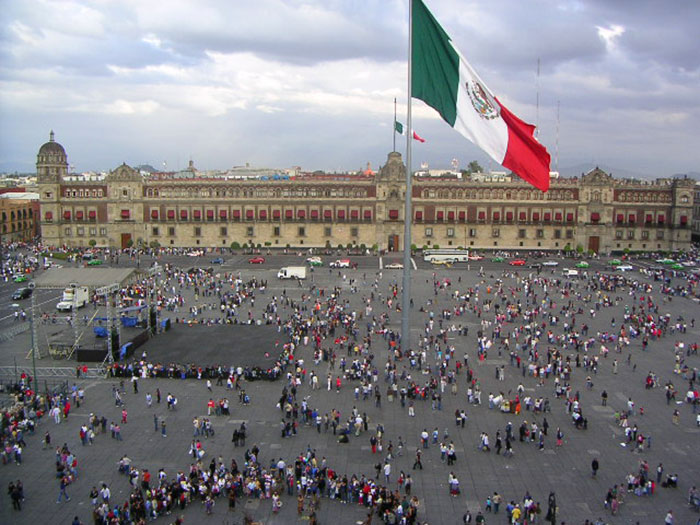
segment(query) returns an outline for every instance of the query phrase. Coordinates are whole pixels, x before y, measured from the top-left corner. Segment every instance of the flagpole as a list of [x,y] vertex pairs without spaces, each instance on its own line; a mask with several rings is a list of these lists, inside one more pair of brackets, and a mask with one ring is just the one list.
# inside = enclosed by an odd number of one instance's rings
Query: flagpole
[[411,208],[412,174],[411,164],[412,160],[412,103],[412,35],[413,0],[409,0],[408,63],[407,103],[406,164],[406,183],[404,217],[404,243],[403,264],[401,342],[401,348],[404,353],[409,351],[411,345],[410,326],[411,272],[411,231],[412,213]]
[[398,99],[394,98],[394,112],[393,133],[393,152],[396,152],[396,119],[397,115],[396,114],[397,104],[397,100]]

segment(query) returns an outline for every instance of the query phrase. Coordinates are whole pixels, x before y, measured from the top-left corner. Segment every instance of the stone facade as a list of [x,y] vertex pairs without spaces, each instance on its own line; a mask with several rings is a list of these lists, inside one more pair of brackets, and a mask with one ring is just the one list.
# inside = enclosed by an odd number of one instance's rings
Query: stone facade
[[39,208],[34,201],[26,199],[12,199],[0,197],[1,234],[0,239],[4,242],[23,241],[21,242],[32,241],[37,235],[37,225],[35,219],[36,212]]
[[[52,137],[40,149],[37,161],[43,241],[49,245],[88,246],[93,239],[97,246],[124,247],[140,243],[170,247],[228,247],[234,242],[276,247],[313,247],[359,245],[392,251],[403,250],[405,181],[405,167],[399,153],[390,152],[386,163],[376,175],[311,175],[282,180],[203,178],[175,178],[162,174],[146,177],[124,164],[109,173],[103,182],[64,182],[68,164],[65,151]],[[552,180],[550,191],[545,194],[522,182],[478,182],[453,178],[414,177],[412,185],[412,243],[417,246],[466,247],[477,249],[560,250],[566,247],[605,252],[628,250],[682,250],[690,246],[694,188],[691,180],[679,179],[644,182],[615,179],[597,168],[579,178]]]

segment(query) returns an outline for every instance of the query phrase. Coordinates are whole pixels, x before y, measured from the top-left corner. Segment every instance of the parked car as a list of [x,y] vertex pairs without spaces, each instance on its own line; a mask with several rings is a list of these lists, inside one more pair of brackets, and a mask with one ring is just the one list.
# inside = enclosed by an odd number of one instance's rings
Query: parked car
[[96,266],[104,264],[102,263],[104,262],[100,259],[90,259],[87,264],[90,266]]
[[556,261],[550,260],[543,262],[542,265],[548,267],[556,267],[560,264]]
[[403,267],[404,267],[402,263],[394,262],[396,263],[390,263],[384,266],[385,269],[403,269]]
[[12,296],[12,300],[18,300],[25,299],[31,296],[33,292],[32,288],[24,287],[18,289],[14,292]]
[[526,260],[524,259],[515,259],[511,261],[510,260],[509,265],[514,266],[523,266],[526,264]]
[[609,264],[613,266],[618,266],[622,264],[622,261],[618,259],[613,259],[609,261]]
[[505,260],[504,257],[498,256],[492,258],[492,262],[498,263],[502,263],[506,261]]
[[14,276],[14,282],[18,283],[21,282],[26,282],[28,279],[26,275],[21,274]]
[[224,259],[221,257],[216,257],[218,258],[214,258],[211,262],[213,264],[220,264],[218,265],[224,264]]
[[306,259],[307,264],[308,264],[313,267],[318,267],[323,266],[323,262],[321,258],[316,256],[314,256]]
[[616,270],[623,271],[621,272],[628,271],[632,271],[634,267],[628,264],[621,264],[616,266]]
[[265,258],[261,256],[257,256],[248,260],[249,264],[261,264],[265,263]]
[[590,266],[588,262],[584,261],[581,261],[576,264],[576,268],[585,269],[589,268]]

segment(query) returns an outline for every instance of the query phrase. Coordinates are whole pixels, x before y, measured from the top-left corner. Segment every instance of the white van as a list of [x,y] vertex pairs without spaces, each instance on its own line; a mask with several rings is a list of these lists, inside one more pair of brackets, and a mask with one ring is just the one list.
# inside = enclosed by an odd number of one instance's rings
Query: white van
[[564,269],[563,272],[564,276],[567,277],[578,277],[579,275],[579,271],[575,269]]

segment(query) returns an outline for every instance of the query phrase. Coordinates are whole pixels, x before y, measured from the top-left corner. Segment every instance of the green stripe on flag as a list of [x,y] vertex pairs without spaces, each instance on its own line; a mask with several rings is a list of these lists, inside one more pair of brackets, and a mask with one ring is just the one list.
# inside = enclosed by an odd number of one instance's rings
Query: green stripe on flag
[[403,135],[403,124],[398,121],[395,121],[395,131],[400,134]]
[[457,97],[459,85],[459,57],[452,46],[449,37],[421,0],[412,0],[413,4],[412,21],[412,96],[423,101],[439,112],[445,121],[453,127],[456,121],[456,115]]

